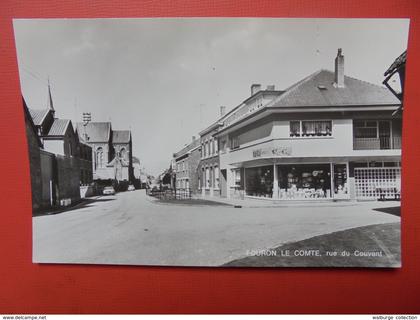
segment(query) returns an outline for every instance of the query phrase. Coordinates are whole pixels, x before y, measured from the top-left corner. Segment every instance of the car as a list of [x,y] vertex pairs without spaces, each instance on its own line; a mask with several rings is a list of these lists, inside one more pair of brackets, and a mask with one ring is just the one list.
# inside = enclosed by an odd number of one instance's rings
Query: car
[[127,189],[127,191],[135,191],[135,187],[134,186],[130,184]]
[[103,195],[115,195],[115,190],[112,186],[108,186],[104,188],[103,191]]

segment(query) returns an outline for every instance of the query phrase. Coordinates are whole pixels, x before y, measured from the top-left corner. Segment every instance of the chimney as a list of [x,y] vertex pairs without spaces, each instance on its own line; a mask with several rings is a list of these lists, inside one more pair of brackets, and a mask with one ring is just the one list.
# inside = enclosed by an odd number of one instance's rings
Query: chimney
[[261,84],[252,84],[251,87],[251,96],[260,91],[261,89]]
[[196,139],[196,137],[194,136],[192,136],[192,141],[193,143]]
[[220,106],[220,117],[223,117],[226,113],[226,107],[224,106]]
[[342,54],[342,50],[340,47],[338,50],[337,56],[335,60],[335,73],[334,86],[339,88],[343,88],[345,86],[344,83],[344,57]]
[[267,85],[267,89],[265,90],[270,91],[275,91],[275,85]]

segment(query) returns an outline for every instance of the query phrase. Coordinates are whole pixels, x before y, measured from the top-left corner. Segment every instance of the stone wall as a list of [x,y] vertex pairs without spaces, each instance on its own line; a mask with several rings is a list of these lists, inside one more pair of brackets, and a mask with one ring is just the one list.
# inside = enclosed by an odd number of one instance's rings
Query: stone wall
[[57,198],[59,205],[61,200],[67,199],[71,199],[71,204],[80,200],[80,168],[79,159],[74,157],[69,157],[58,155],[56,155],[57,169]]

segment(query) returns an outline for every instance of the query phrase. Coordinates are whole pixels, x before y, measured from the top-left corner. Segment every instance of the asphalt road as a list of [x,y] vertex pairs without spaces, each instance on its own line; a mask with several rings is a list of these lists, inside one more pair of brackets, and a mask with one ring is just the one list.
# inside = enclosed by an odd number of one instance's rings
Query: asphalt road
[[343,206],[338,203],[333,205],[280,208],[236,208],[224,206],[194,206],[162,204],[145,195],[144,190],[121,193],[114,196],[104,196],[89,204],[59,214],[33,217],[33,261],[37,263],[71,263],[104,264],[208,266],[218,266],[245,256],[247,251],[277,247],[285,243],[301,240],[324,234],[356,227],[375,224],[399,222],[400,217],[375,210],[375,208],[396,206],[400,203],[388,203],[369,202]]

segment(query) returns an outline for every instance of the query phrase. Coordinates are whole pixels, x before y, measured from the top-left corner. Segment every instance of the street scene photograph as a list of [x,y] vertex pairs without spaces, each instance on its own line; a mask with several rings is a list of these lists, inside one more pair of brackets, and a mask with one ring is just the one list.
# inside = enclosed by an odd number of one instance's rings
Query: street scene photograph
[[13,23],[19,70],[28,153],[27,170],[31,176],[33,263],[222,267],[342,267],[401,268],[401,203],[404,199],[402,159],[404,106],[403,102],[409,19],[292,19],[270,18],[116,18],[112,19],[14,19]]

